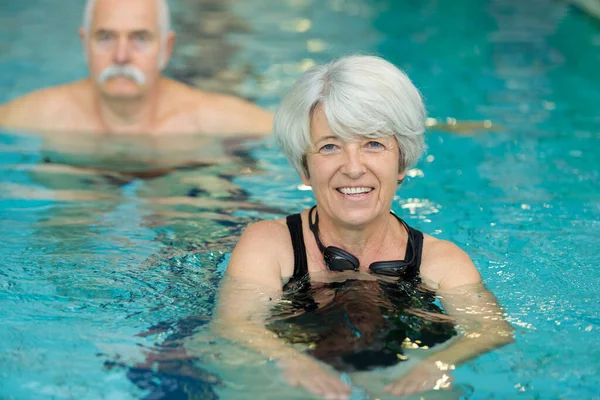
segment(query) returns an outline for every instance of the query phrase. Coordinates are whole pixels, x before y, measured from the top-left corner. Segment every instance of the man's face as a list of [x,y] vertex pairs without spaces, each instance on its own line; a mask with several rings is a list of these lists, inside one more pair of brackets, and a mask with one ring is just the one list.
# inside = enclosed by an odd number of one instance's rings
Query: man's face
[[163,43],[159,30],[157,2],[153,0],[98,0],[94,9],[91,26],[87,36],[83,36],[88,52],[88,62],[91,75],[104,96],[117,99],[134,99],[142,97],[147,91],[153,88],[161,75],[160,54],[162,45],[168,46],[164,54],[168,57],[172,41],[172,37]]

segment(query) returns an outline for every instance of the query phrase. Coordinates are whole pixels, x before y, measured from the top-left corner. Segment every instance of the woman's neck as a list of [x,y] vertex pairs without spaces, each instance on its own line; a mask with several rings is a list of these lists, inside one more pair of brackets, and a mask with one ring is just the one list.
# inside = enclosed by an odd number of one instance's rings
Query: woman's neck
[[365,225],[357,226],[345,226],[336,224],[329,218],[322,216],[319,217],[319,231],[320,239],[324,246],[335,246],[351,253],[361,261],[361,267],[368,267],[372,262],[377,261],[395,259],[402,259],[403,255],[400,244],[406,241],[407,237],[406,231],[394,215],[390,213],[386,213]]

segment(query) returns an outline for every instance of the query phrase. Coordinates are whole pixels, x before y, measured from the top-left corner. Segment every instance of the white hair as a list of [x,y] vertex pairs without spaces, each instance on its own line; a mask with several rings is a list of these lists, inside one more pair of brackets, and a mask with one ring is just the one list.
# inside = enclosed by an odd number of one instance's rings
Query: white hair
[[[163,68],[166,58],[166,44],[169,32],[171,32],[171,21],[170,12],[167,0],[153,0],[156,1],[158,14],[158,27],[161,40],[161,49],[159,61],[159,65]],[[84,11],[82,26],[86,39],[88,37],[93,21],[93,14],[97,0],[87,0]],[[86,54],[87,52],[87,44],[86,46]]]
[[394,135],[400,148],[400,172],[404,171],[419,160],[423,151],[426,113],[420,93],[405,73],[384,59],[373,56],[355,55],[338,59],[323,65],[315,66],[302,75],[283,99],[275,115],[273,130],[279,147],[297,171],[308,177],[306,154],[312,145],[310,129],[312,117],[317,105],[322,107],[331,130],[344,141],[353,141],[355,135],[373,138]]

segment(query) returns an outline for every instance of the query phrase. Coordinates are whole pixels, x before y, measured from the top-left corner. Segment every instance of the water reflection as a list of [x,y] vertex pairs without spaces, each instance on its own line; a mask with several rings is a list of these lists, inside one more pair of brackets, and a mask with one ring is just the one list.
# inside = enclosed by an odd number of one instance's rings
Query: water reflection
[[314,357],[341,371],[361,371],[394,365],[407,359],[404,348],[428,348],[448,340],[456,334],[452,319],[445,316],[440,308],[434,304],[435,294],[424,288],[418,288],[406,281],[366,280],[348,280],[343,282],[307,285],[307,282],[297,282],[286,294],[276,309],[268,328],[289,342],[302,345]]

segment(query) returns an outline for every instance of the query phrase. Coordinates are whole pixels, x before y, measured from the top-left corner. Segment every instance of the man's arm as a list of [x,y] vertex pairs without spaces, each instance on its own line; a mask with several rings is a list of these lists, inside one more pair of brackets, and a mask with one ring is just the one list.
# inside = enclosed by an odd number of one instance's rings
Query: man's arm
[[410,372],[385,388],[394,395],[407,395],[433,389],[441,389],[451,384],[451,371],[457,366],[488,352],[513,342],[513,329],[504,318],[504,313],[494,295],[486,289],[477,270],[466,253],[451,243],[442,241],[435,241],[424,266],[426,271],[431,271],[438,285],[437,293],[446,313],[454,319],[461,336],[453,341],[450,345],[428,357],[415,366]]

